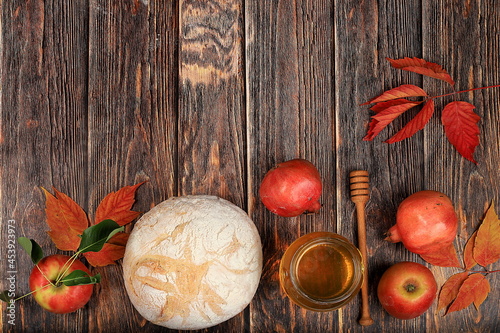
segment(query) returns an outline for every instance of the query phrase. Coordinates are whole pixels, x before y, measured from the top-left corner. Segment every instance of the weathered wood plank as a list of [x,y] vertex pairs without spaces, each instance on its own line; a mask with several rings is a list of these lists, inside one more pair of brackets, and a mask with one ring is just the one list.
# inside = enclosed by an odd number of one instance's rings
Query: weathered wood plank
[[[400,260],[424,261],[401,246],[383,242],[383,233],[394,223],[397,206],[404,197],[423,188],[445,191],[455,203],[461,220],[459,246],[463,246],[492,200],[499,203],[500,90],[496,88],[457,96],[474,104],[480,117],[481,143],[476,152],[477,166],[460,157],[446,140],[439,118],[445,99],[436,104],[436,114],[425,129],[412,138],[393,145],[382,143],[414,114],[404,115],[372,142],[363,142],[370,116],[368,107],[359,105],[387,89],[406,83],[422,84],[432,95],[451,91],[443,83],[391,68],[384,57],[420,56],[443,65],[456,80],[458,90],[500,83],[499,56],[500,8],[495,0],[458,2],[449,0],[405,2],[397,1],[343,1],[339,0],[245,1],[238,0],[126,1],[101,0],[62,2],[50,1],[4,1],[1,7],[0,106],[0,286],[5,286],[9,220],[16,220],[16,236],[35,238],[49,254],[57,252],[46,234],[44,199],[38,186],[54,187],[70,195],[92,215],[100,200],[109,192],[144,180],[135,209],[145,211],[170,196],[205,193],[219,195],[248,210],[258,227],[263,241],[265,265],[261,285],[250,307],[228,322],[203,331],[209,332],[272,331],[302,332],[395,331],[499,331],[498,273],[487,275],[493,290],[478,312],[472,307],[442,318],[433,307],[425,315],[410,321],[398,321],[385,313],[376,298],[376,285],[386,267]],[[278,270],[281,256],[290,243],[304,233],[320,230],[336,231],[356,242],[355,210],[349,198],[347,174],[354,169],[367,169],[371,175],[371,198],[367,210],[370,263],[370,304],[375,325],[365,328],[359,327],[360,297],[341,310],[327,313],[308,312],[291,303],[279,287]],[[16,326],[9,325],[4,305],[0,317],[0,330],[8,332],[47,330],[80,332],[123,331],[169,331],[147,322],[135,311],[126,296],[119,266],[93,269],[104,277],[89,305],[73,314],[57,315],[44,311],[29,297],[16,305]],[[320,214],[281,219],[267,211],[258,198],[258,187],[266,171],[277,163],[296,157],[306,158],[317,164],[325,184]],[[17,294],[25,294],[32,263],[18,246],[17,251]],[[458,270],[432,267],[439,284]]]
[[242,35],[243,31],[242,3],[238,1],[186,1],[180,1],[180,84],[179,107],[179,153],[181,157],[179,161],[179,194],[211,194],[220,196],[233,202],[242,208],[246,208],[245,197],[246,190],[245,177],[246,167],[244,158],[246,141],[243,75]]
[[[4,281],[6,250],[6,220],[11,219],[16,221],[16,237],[24,236],[35,239],[43,248],[46,254],[55,253],[55,249],[46,232],[48,228],[45,223],[44,198],[39,186],[43,186],[50,190],[53,186],[69,194],[80,204],[86,205],[85,190],[87,186],[86,177],[86,160],[87,130],[86,101],[87,53],[88,35],[83,27],[87,25],[87,6],[85,2],[73,3],[46,1],[14,1],[2,4],[2,53],[1,62],[2,84],[0,133],[1,157],[1,238],[1,280]],[[60,316],[47,312],[37,305],[32,298],[27,298],[16,304],[15,326],[3,321],[1,331],[33,331],[40,326],[50,331],[71,325],[78,331],[87,330],[87,311],[83,310],[71,316]],[[21,248],[17,246],[16,269],[16,297],[28,293],[28,278],[33,265]],[[5,318],[2,306],[2,319]]]
[[[224,198],[245,209],[246,179],[246,131],[243,65],[243,2],[238,0],[220,1],[183,0],[179,2],[179,125],[178,146],[179,156],[178,167],[179,195],[206,194],[214,195]],[[207,330],[215,332],[237,332],[244,331],[249,308],[227,321]]]
[[[333,331],[337,325],[336,313],[317,313],[306,311],[291,303],[280,288],[278,272],[281,257],[288,246],[301,235],[313,231],[336,231],[335,161],[333,125],[332,90],[333,63],[331,59],[332,45],[332,3],[327,1],[282,1],[278,2],[249,2],[246,7],[247,73],[248,115],[251,126],[249,130],[249,181],[252,187],[249,196],[251,215],[258,226],[263,240],[265,266],[260,288],[252,305],[251,321],[253,331],[302,331],[306,325],[310,331]],[[263,206],[258,196],[259,185],[265,173],[277,164],[294,158],[306,158],[317,166],[324,181],[324,193],[321,199],[323,206],[319,214],[289,218],[275,216]]]
[[[500,108],[499,89],[495,88],[456,96],[442,98],[436,101],[437,116],[445,105],[453,100],[463,100],[476,106],[475,112],[482,117],[479,123],[480,133],[480,143],[473,157],[479,162],[477,166],[463,158],[447,140],[440,122],[434,122],[426,133],[426,171],[424,177],[426,186],[443,192],[449,195],[454,203],[460,220],[459,237],[455,244],[461,254],[466,241],[478,226],[487,208],[494,199],[498,212],[500,168],[497,163],[491,162],[499,159],[500,118],[499,113]],[[440,29],[429,28],[424,36],[424,54],[432,61],[440,63],[450,74],[456,82],[455,90],[463,90],[478,87],[500,84],[500,77],[498,67],[500,61],[498,38],[500,31],[499,19],[500,9],[497,1],[465,2],[459,5],[451,1],[444,0],[428,3],[424,6],[422,27],[436,26]],[[446,328],[455,331],[461,330],[473,332],[481,331],[485,328],[491,332],[500,330],[500,311],[498,307],[498,294],[492,286],[492,290],[478,312],[473,305],[459,312],[449,314],[436,320],[429,313],[428,329],[436,331]],[[449,86],[438,81],[429,79],[424,82],[430,94],[436,95],[453,91]],[[434,274],[441,284],[460,269],[441,269],[433,267]],[[491,286],[499,285],[500,279],[497,274],[489,274],[487,278]]]
[[[176,101],[177,83],[177,16],[175,3],[169,2],[114,2],[90,1],[89,12],[89,119],[88,174],[89,212],[93,213],[106,194],[127,185],[131,185],[147,180],[136,193],[138,201],[135,209],[144,212],[176,192],[177,154],[176,150],[177,122]],[[89,305],[89,330],[95,332],[111,330],[139,330],[158,331],[162,328],[145,321],[131,305],[124,288],[121,266],[94,268],[95,273],[100,272],[103,279]],[[112,304],[120,304],[119,309]]]
[[[406,251],[400,244],[394,245],[385,243],[383,234],[395,221],[395,213],[400,200],[422,186],[422,166],[424,155],[422,133],[409,140],[391,145],[381,142],[392,136],[409,118],[403,115],[402,120],[397,120],[372,141],[363,141],[372,114],[367,106],[359,106],[386,90],[402,84],[409,74],[391,68],[385,57],[396,58],[421,55],[421,31],[415,28],[420,23],[421,2],[406,3],[391,1],[351,1],[336,5],[335,19],[336,63],[335,97],[336,119],[336,135],[338,139],[337,180],[339,191],[339,232],[357,244],[356,215],[354,205],[350,200],[348,181],[349,172],[358,169],[368,170],[370,177],[370,198],[366,211],[369,300],[370,312],[375,324],[363,329],[368,332],[387,331],[425,331],[425,317],[408,322],[391,319],[378,302],[376,288],[381,275],[390,265],[403,260],[417,260],[417,256]],[[361,328],[358,322],[361,311],[361,300],[360,295],[342,311],[341,322],[342,330]]]

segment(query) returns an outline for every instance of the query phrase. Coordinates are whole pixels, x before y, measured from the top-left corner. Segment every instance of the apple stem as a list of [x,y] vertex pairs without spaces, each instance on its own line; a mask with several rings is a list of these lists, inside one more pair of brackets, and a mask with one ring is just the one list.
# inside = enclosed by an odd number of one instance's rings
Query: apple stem
[[36,265],[35,265],[44,278],[49,282],[49,285],[51,285],[55,286],[53,282],[52,284],[52,281],[49,279],[48,278],[43,272],[38,265],[37,263]]
[[28,293],[17,298],[13,300],[15,302],[19,300],[23,299],[23,298],[28,296],[45,288],[53,284],[49,281],[49,283]]
[[67,260],[63,266],[59,274],[56,279],[57,280],[55,282],[58,286],[62,280],[74,262],[76,261],[77,257],[80,253],[80,251],[78,251],[70,257],[71,258]]

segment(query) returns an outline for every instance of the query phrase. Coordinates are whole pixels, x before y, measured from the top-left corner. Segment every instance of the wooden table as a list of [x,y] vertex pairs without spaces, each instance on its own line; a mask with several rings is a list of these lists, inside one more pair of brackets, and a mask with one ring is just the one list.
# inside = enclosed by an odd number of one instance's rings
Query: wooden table
[[[493,290],[478,311],[473,307],[443,317],[434,304],[425,315],[410,321],[395,320],[383,310],[376,297],[376,285],[384,270],[397,261],[425,262],[400,245],[385,243],[383,234],[395,221],[395,212],[402,199],[414,192],[425,189],[440,190],[451,197],[461,222],[456,245],[460,250],[476,227],[491,201],[500,202],[500,89],[486,89],[458,96],[474,105],[480,117],[480,143],[474,155],[477,166],[461,157],[446,139],[439,118],[442,107],[455,97],[436,100],[436,113],[425,129],[410,139],[390,145],[383,142],[413,116],[404,115],[372,142],[364,141],[371,113],[363,103],[390,88],[407,83],[419,85],[434,95],[450,92],[443,82],[391,68],[385,58],[420,57],[443,66],[456,81],[457,90],[500,84],[500,6],[497,0],[472,1],[430,0],[413,1],[243,0],[209,1],[196,0],[170,1],[138,0],[24,1],[3,1],[1,7],[1,117],[0,126],[1,186],[1,283],[6,289],[8,221],[14,221],[16,235],[36,239],[48,254],[57,252],[46,232],[44,197],[39,187],[56,188],[72,197],[91,217],[101,199],[109,192],[146,180],[137,193],[136,210],[145,211],[169,197],[190,194],[212,194],[226,198],[246,210],[257,225],[263,243],[264,265],[260,286],[250,306],[231,320],[205,331],[212,332],[496,332],[500,331],[499,273],[487,276]],[[302,234],[314,231],[335,231],[356,242],[355,208],[349,198],[348,173],[356,169],[367,169],[371,176],[371,198],[367,207],[370,303],[374,326],[359,326],[360,296],[342,310],[324,313],[307,312],[292,304],[279,288],[278,269],[281,256],[290,243]],[[1,326],[5,332],[45,331],[50,332],[157,332],[166,330],[145,321],[133,308],[125,292],[120,265],[92,269],[104,277],[89,304],[74,314],[56,315],[43,311],[30,297],[16,303],[15,326],[8,322],[6,306],[2,306]],[[309,159],[319,168],[324,184],[321,213],[284,219],[268,212],[258,199],[258,186],[266,171],[280,162],[297,157]],[[18,245],[16,259],[17,294],[28,292],[27,279],[33,264]],[[431,267],[439,285],[460,269]]]

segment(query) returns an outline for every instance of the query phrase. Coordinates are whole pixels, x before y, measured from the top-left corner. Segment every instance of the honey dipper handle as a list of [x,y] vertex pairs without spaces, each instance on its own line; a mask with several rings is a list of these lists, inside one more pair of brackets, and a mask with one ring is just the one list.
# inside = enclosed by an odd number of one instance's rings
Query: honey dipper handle
[[358,244],[361,254],[364,268],[363,275],[363,282],[361,290],[362,296],[362,312],[360,320],[359,318],[359,323],[364,326],[368,326],[374,323],[374,322],[370,315],[368,297],[368,266],[366,236],[365,207],[366,204],[369,199],[369,181],[368,172],[363,170],[358,170],[350,172],[350,184],[351,200],[355,203],[357,214],[358,236]]

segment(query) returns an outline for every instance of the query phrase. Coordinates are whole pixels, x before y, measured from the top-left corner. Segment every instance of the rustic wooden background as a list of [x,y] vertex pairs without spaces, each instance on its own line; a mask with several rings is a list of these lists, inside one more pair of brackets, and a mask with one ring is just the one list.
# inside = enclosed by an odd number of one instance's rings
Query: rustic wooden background
[[[420,0],[410,1],[388,0],[180,0],[81,0],[75,1],[1,0],[0,47],[1,100],[0,141],[1,210],[0,285],[6,286],[7,220],[15,220],[17,235],[36,239],[48,254],[56,251],[48,237],[41,188],[55,187],[73,198],[91,215],[105,194],[147,179],[137,193],[136,210],[146,211],[170,196],[207,193],[225,197],[249,212],[261,233],[265,263],[261,283],[253,302],[240,315],[206,332],[492,332],[500,330],[499,273],[487,276],[493,290],[478,312],[473,306],[442,318],[434,305],[425,315],[410,321],[396,320],[383,311],[376,298],[376,285],[383,271],[396,261],[423,261],[400,246],[383,242],[383,234],[394,222],[396,208],[403,198],[420,189],[437,189],[451,196],[460,218],[458,247],[463,246],[492,200],[500,203],[500,90],[483,90],[459,96],[475,105],[480,116],[481,143],[475,154],[477,166],[460,157],[446,139],[438,115],[433,118],[425,130],[400,143],[389,145],[381,142],[409,119],[406,115],[372,142],[362,141],[371,115],[362,103],[399,84],[413,83],[437,94],[448,92],[440,81],[392,69],[384,58],[419,57],[438,63],[450,72],[460,89],[500,84],[500,3],[495,0]],[[357,322],[360,311],[360,297],[341,310],[325,313],[307,312],[290,303],[279,288],[278,268],[281,255],[292,241],[304,233],[323,230],[334,231],[356,241],[355,212],[348,194],[348,172],[366,168],[371,174],[371,199],[367,207],[371,312],[376,324],[363,328]],[[167,331],[142,319],[128,301],[121,277],[121,265],[96,269],[104,277],[88,306],[72,314],[56,315],[43,311],[30,297],[16,304],[15,326],[8,323],[4,304],[0,324],[4,332],[52,331],[57,332],[152,332]],[[324,184],[321,213],[285,219],[273,215],[258,201],[258,186],[265,172],[279,162],[298,157],[309,159],[319,168]],[[19,247],[17,255],[17,294],[28,292],[27,280],[32,264]],[[458,270],[432,267],[439,284]],[[436,104],[438,110],[444,106],[445,98]]]

